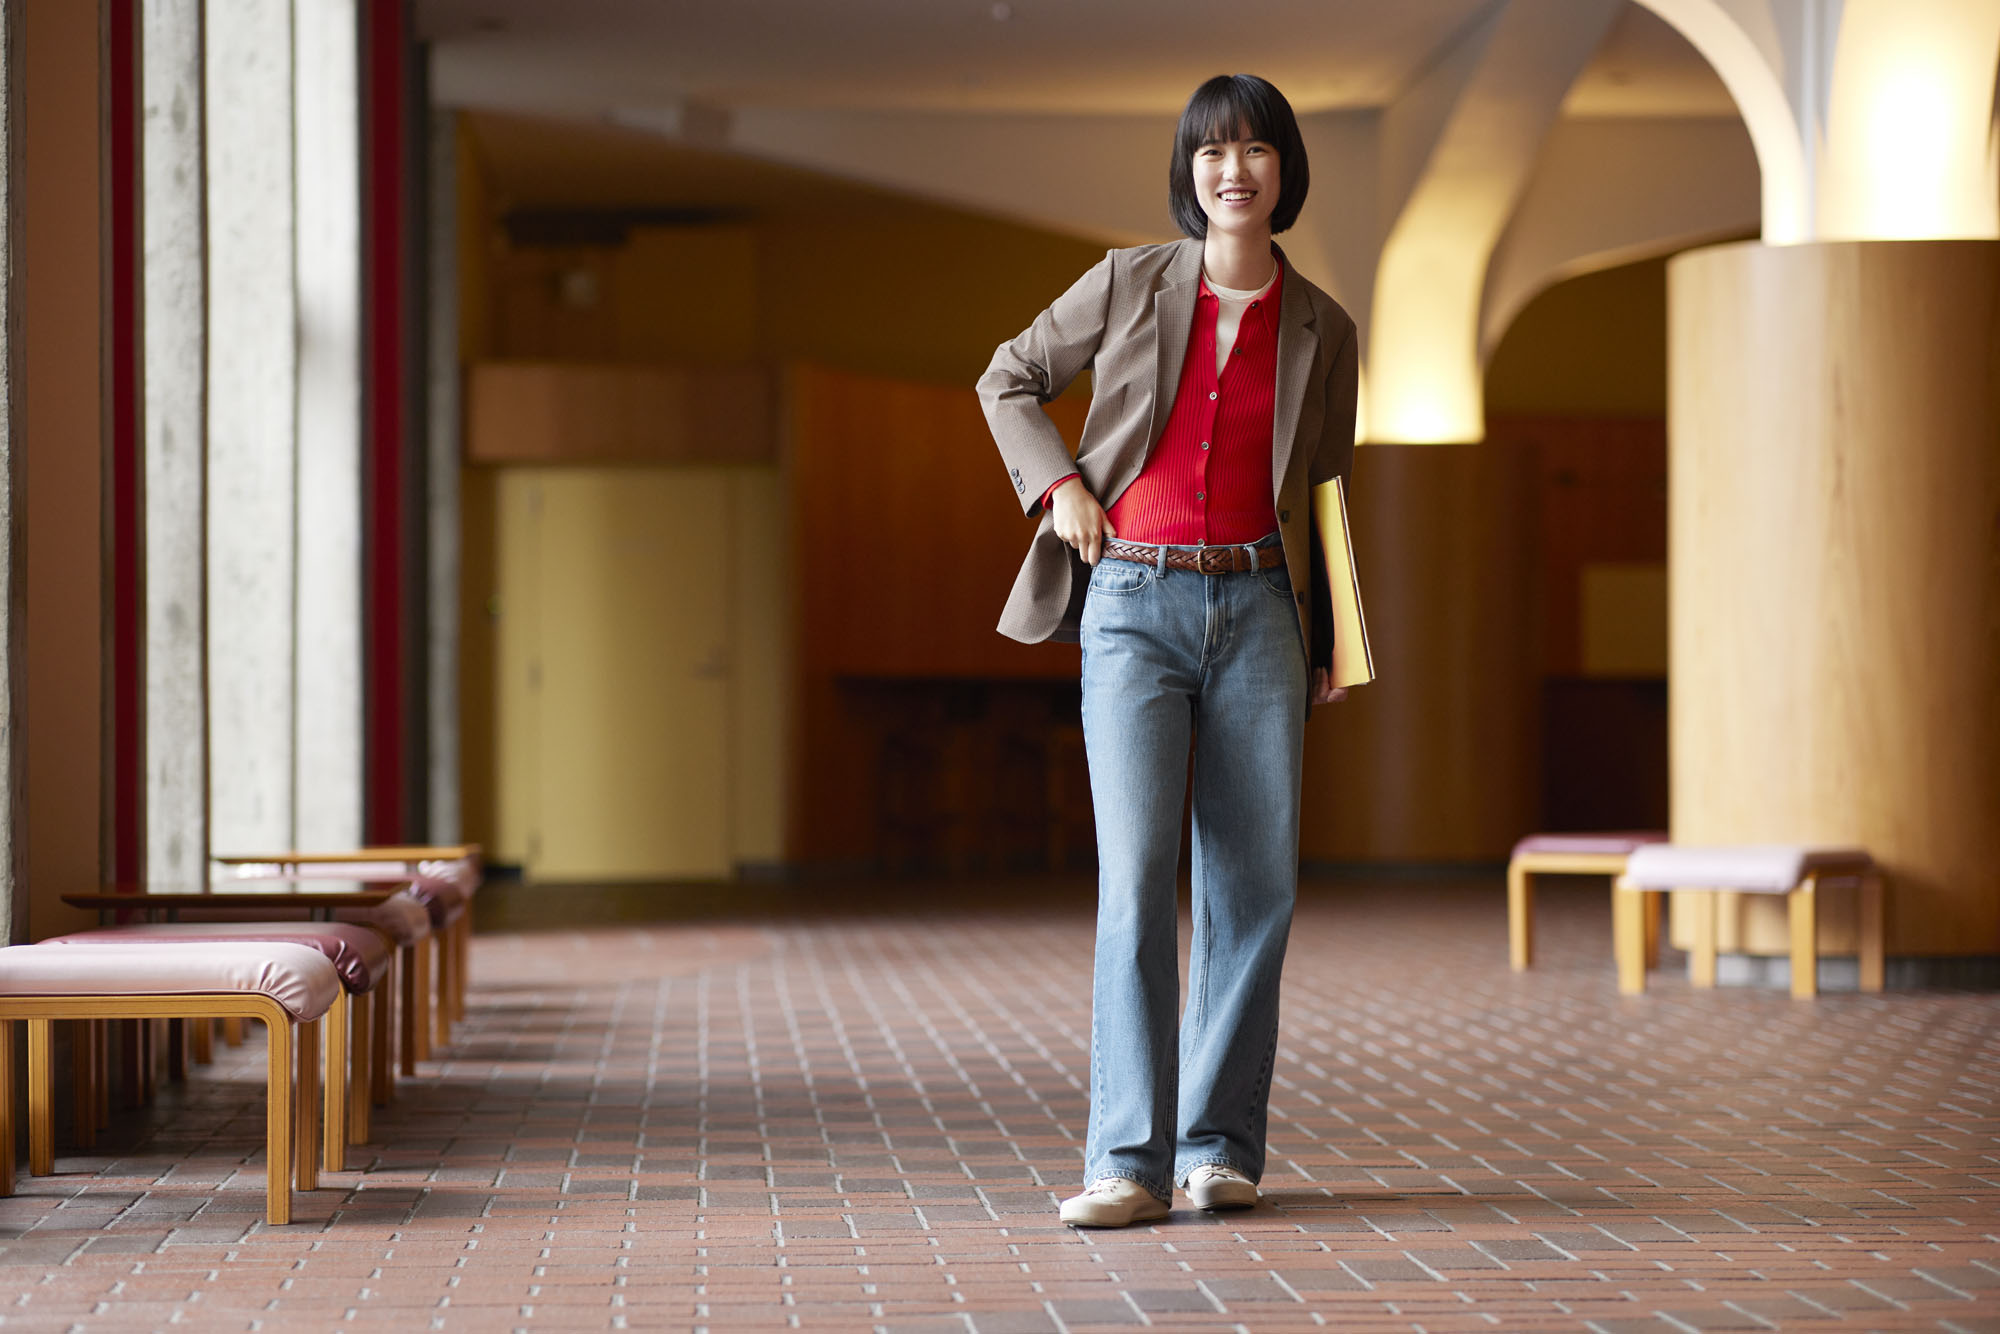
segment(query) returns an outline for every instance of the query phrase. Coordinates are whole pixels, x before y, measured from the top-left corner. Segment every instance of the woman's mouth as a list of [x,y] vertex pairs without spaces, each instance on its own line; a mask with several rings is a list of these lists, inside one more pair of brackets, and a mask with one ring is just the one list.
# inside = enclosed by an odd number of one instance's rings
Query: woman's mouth
[[1244,204],[1250,202],[1256,192],[1245,190],[1225,190],[1218,193],[1218,199],[1224,204]]

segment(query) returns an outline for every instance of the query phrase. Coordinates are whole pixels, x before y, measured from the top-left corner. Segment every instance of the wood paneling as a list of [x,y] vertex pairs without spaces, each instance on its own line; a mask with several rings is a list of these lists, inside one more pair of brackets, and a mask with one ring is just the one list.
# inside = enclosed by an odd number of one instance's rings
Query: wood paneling
[[[1950,955],[2000,953],[2000,565],[2000,242],[1940,241],[1722,247],[1683,255],[1671,267],[1672,795],[1675,838],[1691,842],[1807,841],[1863,844],[1889,868],[1889,949],[1896,954]],[[1724,913],[1721,948],[1779,954],[1785,947],[1783,911],[1755,901]],[[1822,930],[1822,946],[1843,948],[1842,932]]]
[[[841,678],[1076,679],[1079,659],[1074,645],[1024,645],[998,635],[994,627],[1031,535],[971,389],[928,386],[800,366],[788,375],[789,425],[784,474],[791,506],[797,647],[788,858],[805,862],[863,862],[875,859],[875,769],[879,733],[842,693]],[[1051,413],[1072,442],[1081,428],[1085,400],[1078,396],[1051,404]]]
[[17,835],[24,894],[17,892],[12,925],[17,939],[37,938],[89,925],[89,914],[64,904],[59,895],[102,879],[100,785],[109,779],[101,751],[104,698],[102,525],[105,313],[102,283],[106,193],[101,176],[101,36],[97,5],[30,4],[11,9],[15,93],[12,270],[14,449],[19,451],[16,561],[22,599],[13,633],[20,648],[20,715],[11,720],[23,736]]
[[766,463],[775,457],[775,375],[757,367],[486,362],[470,367],[467,397],[467,449],[469,461],[477,463]]
[[1666,558],[1666,425],[1663,418],[1495,417],[1488,421],[1488,443],[1528,450],[1534,474],[1535,512],[1541,593],[1539,667],[1548,676],[1567,677],[1585,673],[1582,588],[1589,565],[1664,562]]

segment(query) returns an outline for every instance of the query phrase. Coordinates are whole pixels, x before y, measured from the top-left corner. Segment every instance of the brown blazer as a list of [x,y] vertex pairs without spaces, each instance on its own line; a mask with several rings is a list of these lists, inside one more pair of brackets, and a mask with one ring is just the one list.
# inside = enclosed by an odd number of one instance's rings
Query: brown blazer
[[[1017,337],[999,347],[977,387],[987,419],[1025,513],[1034,516],[1049,485],[1075,471],[1107,510],[1138,475],[1168,422],[1184,359],[1201,271],[1203,241],[1183,241],[1110,251]],[[1357,386],[1355,323],[1338,303],[1287,265],[1280,306],[1271,484],[1288,568],[1292,570],[1308,663],[1323,663],[1329,645],[1313,643],[1316,618],[1323,638],[1329,622],[1313,615],[1308,584],[1295,574],[1310,567],[1322,588],[1310,488],[1349,474],[1353,455]],[[1090,569],[1053,531],[1053,515],[1044,512],[998,625],[999,632],[1024,642],[1075,640]],[[1092,398],[1074,462],[1053,422],[1041,409],[1087,368],[1095,372]]]

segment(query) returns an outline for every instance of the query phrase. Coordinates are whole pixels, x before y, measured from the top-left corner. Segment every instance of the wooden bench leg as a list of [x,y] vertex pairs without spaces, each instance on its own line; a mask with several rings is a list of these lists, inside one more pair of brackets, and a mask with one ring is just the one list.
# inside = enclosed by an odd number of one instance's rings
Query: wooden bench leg
[[417,943],[409,952],[402,988],[404,1007],[402,1027],[403,1049],[401,1053],[402,1074],[413,1077],[417,1074],[417,1063],[429,1060],[430,1005],[431,983],[429,962],[432,947],[428,938]]
[[1864,993],[1880,993],[1885,985],[1884,900],[1882,877],[1878,874],[1869,874],[1863,878],[1859,893],[1859,929],[1860,933],[1859,986]]
[[373,1100],[371,1082],[374,1077],[373,1042],[373,1012],[377,992],[370,990],[353,995],[350,1024],[351,1040],[347,1122],[348,1144],[366,1144],[370,1131],[370,1116]]
[[144,1034],[148,1025],[141,1020],[123,1019],[117,1021],[118,1044],[121,1086],[127,1109],[143,1108],[147,1101]]
[[373,1030],[370,1052],[372,1067],[369,1083],[371,1105],[384,1108],[393,1102],[395,1093],[395,1003],[399,988],[398,978],[402,967],[401,958],[392,958],[391,970],[378,985],[373,997],[371,1018]]
[[1508,869],[1508,914],[1510,965],[1513,971],[1525,971],[1531,966],[1533,953],[1532,900],[1533,888],[1531,879],[1525,868],[1517,862],[1510,861]]
[[456,925],[454,933],[454,948],[456,956],[454,1005],[453,1018],[457,1021],[462,1021],[466,1018],[468,1000],[470,948],[472,921],[471,905],[469,900]]
[[1645,934],[1644,939],[1645,962],[1648,970],[1659,968],[1661,946],[1663,935],[1662,924],[1665,895],[1658,891],[1644,891],[1642,899]]
[[1633,995],[1642,994],[1645,989],[1645,911],[1642,892],[1628,887],[1622,880],[1615,883],[1613,894],[1614,920],[1614,951],[1617,962],[1619,991],[1623,994]]
[[190,1037],[190,1060],[197,1065],[207,1065],[213,1063],[213,1041],[214,1019],[202,1018],[192,1021]]
[[138,1020],[138,1027],[141,1077],[140,1082],[142,1106],[150,1106],[156,1098],[161,1055],[159,1038],[160,1022],[151,1017]]
[[266,1143],[267,1169],[267,1222],[275,1227],[291,1222],[291,1193],[293,1170],[293,1117],[294,1025],[283,1020],[274,1004],[265,1022],[267,1030],[267,1120]]
[[188,1076],[188,1048],[187,1029],[190,1021],[180,1018],[169,1018],[166,1022],[166,1059],[168,1080],[175,1083],[185,1083]]
[[0,1017],[0,1198],[14,1194],[15,1160],[14,1020]]
[[27,1021],[28,1042],[29,1172],[37,1176],[53,1175],[54,1168],[52,1064],[52,1019],[30,1017]]
[[1789,933],[1790,939],[1791,995],[1795,998],[1806,999],[1815,998],[1817,991],[1817,947],[1816,876],[1808,875],[1788,896]]
[[1689,983],[1693,988],[1710,989],[1716,985],[1717,965],[1717,920],[1720,905],[1717,894],[1706,892],[1694,892],[1689,895],[1694,913],[1693,947],[1689,959]]
[[436,957],[434,975],[436,993],[432,1007],[433,1023],[432,1047],[436,1051],[442,1051],[450,1047],[454,1001],[456,963],[453,939],[457,924],[449,923],[434,935]]
[[97,1040],[98,1022],[83,1018],[71,1024],[72,1046],[72,1124],[73,1141],[78,1148],[94,1149],[98,1125],[96,1112],[97,1096],[94,1084],[96,1072],[95,1044]]
[[93,1078],[95,1095],[94,1122],[98,1129],[108,1128],[110,1121],[111,1083],[111,1029],[109,1021],[97,1020],[92,1022],[93,1040],[91,1051],[94,1068]]
[[324,1131],[323,1168],[328,1172],[346,1171],[348,1091],[350,1044],[349,1024],[351,1007],[350,998],[343,987],[324,1019],[323,1126]]
[[222,1019],[222,1034],[225,1045],[232,1048],[240,1047],[244,1040],[243,1022],[239,1017],[229,1016]]
[[292,1152],[295,1184],[299,1191],[317,1190],[319,1165],[322,1158],[319,1117],[320,1023],[315,1021],[292,1025],[297,1060],[296,1091],[293,1110],[296,1120],[292,1138]]

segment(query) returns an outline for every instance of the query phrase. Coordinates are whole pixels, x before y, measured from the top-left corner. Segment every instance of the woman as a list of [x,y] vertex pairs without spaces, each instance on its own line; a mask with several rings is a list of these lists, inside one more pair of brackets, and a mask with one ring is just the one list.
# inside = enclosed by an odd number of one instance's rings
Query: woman
[[[1166,1216],[1175,1184],[1201,1209],[1252,1206],[1258,1201],[1282,964],[1296,887],[1302,733],[1309,704],[1342,698],[1329,676],[1330,618],[1315,614],[1312,487],[1348,473],[1353,451],[1356,375],[1355,324],[1336,302],[1292,271],[1270,238],[1293,224],[1308,192],[1308,161],[1290,105],[1268,81],[1241,74],[1204,82],[1182,113],[1169,173],[1171,211],[1187,240],[1112,251],[993,358],[978,391],[1023,509],[1042,519],[999,626],[1017,640],[1081,639],[1083,712],[1100,862],[1085,1190],[1060,1207],[1065,1223],[1111,1227]],[[1188,1001],[1178,1031],[1175,880],[1189,744],[1193,743],[1193,932]],[[1089,368],[1094,394],[1074,461],[1041,408]]]

